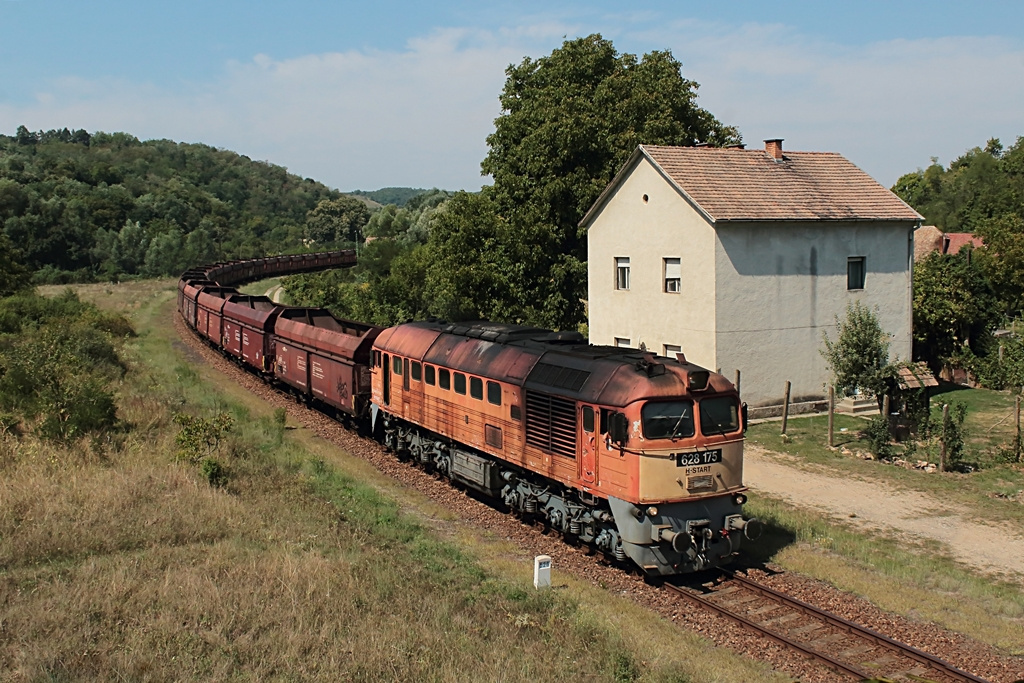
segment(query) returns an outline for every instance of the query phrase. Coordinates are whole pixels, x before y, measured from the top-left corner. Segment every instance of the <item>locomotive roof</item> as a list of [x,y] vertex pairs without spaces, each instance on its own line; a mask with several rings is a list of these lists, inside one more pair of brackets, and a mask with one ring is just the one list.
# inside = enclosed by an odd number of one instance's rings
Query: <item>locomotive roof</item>
[[[567,396],[582,401],[618,406],[643,398],[672,397],[686,394],[687,373],[704,368],[634,349],[589,345],[578,332],[554,332],[540,328],[485,322],[455,324],[432,321],[406,323],[383,331],[375,345],[388,352],[476,375],[513,383],[530,390]],[[732,385],[719,375],[712,374],[712,389],[725,391]]]

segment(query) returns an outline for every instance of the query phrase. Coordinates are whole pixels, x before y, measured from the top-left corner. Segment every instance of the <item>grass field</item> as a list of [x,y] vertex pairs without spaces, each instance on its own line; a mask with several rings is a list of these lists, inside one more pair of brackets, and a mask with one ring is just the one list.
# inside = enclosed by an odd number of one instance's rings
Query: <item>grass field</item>
[[[289,429],[268,406],[192,359],[171,328],[175,283],[164,281],[81,287],[82,297],[130,315],[139,335],[126,349],[131,370],[118,390],[120,432],[61,448],[29,438],[0,440],[0,680],[499,680],[688,681],[787,680],[727,652],[610,593],[567,578],[563,591],[534,592],[530,566],[512,562],[502,539],[446,537],[420,521],[445,517],[432,504],[301,429]],[[177,457],[175,413],[210,419],[224,413],[234,425],[211,454],[222,465],[227,483],[213,487],[198,467]]]

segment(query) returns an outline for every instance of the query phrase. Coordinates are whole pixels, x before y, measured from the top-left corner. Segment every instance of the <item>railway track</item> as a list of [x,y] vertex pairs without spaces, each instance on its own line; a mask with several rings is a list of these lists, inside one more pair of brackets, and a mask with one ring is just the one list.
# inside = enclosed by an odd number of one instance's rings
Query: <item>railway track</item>
[[665,588],[674,594],[728,618],[853,680],[880,678],[893,681],[976,682],[986,683],[983,679],[961,670],[934,656],[779,592],[732,571],[721,570],[726,579],[702,590],[665,584]]

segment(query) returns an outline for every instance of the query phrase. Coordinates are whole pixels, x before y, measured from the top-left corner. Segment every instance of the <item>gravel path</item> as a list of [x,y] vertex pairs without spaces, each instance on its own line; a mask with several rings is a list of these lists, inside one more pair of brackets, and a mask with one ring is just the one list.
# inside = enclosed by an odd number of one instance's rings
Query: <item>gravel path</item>
[[[770,641],[761,640],[725,618],[697,610],[620,569],[603,564],[594,557],[490,507],[433,476],[398,461],[375,442],[355,435],[324,415],[297,405],[293,400],[278,393],[198,340],[185,326],[179,315],[174,315],[174,324],[193,361],[201,359],[276,407],[285,407],[291,422],[298,423],[348,453],[371,463],[375,468],[404,485],[413,488],[455,513],[460,521],[454,525],[479,533],[488,533],[512,542],[523,564],[532,565],[532,557],[543,553],[552,556],[556,583],[558,573],[564,573],[635,601],[681,626],[701,634],[715,644],[761,661],[803,683],[833,683],[837,674],[807,661],[801,656]],[[1010,683],[1024,677],[1024,659],[1005,656],[993,648],[931,624],[917,622],[884,612],[866,601],[805,576],[786,572],[759,577],[755,570],[752,577],[803,600],[945,659],[958,667],[996,683]],[[452,521],[424,519],[422,511],[410,511],[445,535],[455,534]]]
[[985,524],[971,519],[971,511],[922,493],[896,489],[884,483],[833,476],[825,467],[808,469],[787,465],[787,457],[747,443],[744,453],[744,480],[754,491],[762,491],[800,506],[814,508],[833,518],[864,529],[878,530],[941,542],[956,559],[976,569],[1024,584],[1024,537],[1020,529],[1008,524]]

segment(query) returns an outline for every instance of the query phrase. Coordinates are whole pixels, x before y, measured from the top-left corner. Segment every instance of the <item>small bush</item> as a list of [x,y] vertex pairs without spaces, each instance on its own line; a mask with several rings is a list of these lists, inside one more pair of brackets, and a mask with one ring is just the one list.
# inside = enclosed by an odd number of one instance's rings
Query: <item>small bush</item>
[[182,413],[176,413],[172,421],[182,427],[175,439],[179,449],[178,456],[182,459],[193,464],[197,464],[205,458],[209,458],[219,447],[223,438],[231,429],[233,425],[233,419],[226,413],[221,412],[211,420]]
[[889,421],[886,416],[878,415],[872,419],[864,429],[863,434],[864,438],[868,441],[872,453],[879,457],[891,457],[893,449],[890,439]]
[[946,450],[946,469],[959,469],[964,465],[963,460],[965,453],[965,445],[966,431],[964,423],[967,412],[967,408],[965,404],[958,402],[949,403],[950,410],[943,424],[941,437]]
[[226,470],[216,459],[210,458],[204,458],[200,464],[200,472],[210,485],[216,488],[222,488],[227,484],[228,478]]

